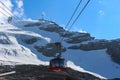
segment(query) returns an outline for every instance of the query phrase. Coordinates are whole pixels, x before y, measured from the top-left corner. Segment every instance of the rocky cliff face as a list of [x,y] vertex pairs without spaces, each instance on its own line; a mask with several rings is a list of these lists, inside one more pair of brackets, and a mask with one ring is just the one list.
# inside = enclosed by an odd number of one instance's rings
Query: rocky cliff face
[[[57,49],[54,43],[49,43],[44,46],[36,45],[35,44],[35,49],[39,52],[40,52],[44,55],[48,57],[51,57],[56,56]],[[62,52],[65,52],[66,50],[66,48],[64,47],[62,47]]]
[[[56,24],[57,23],[51,21],[47,21],[48,24],[44,23],[45,21],[40,22],[42,21],[39,22],[26,24],[25,23],[24,27],[31,27],[35,26],[39,28],[39,30],[41,30],[49,32],[53,32],[59,34],[59,37],[60,35],[62,39],[64,36],[64,40],[66,43],[75,44],[80,43],[84,41],[87,41],[94,40],[94,37],[91,37],[89,33],[72,32],[68,31],[64,29],[60,26]],[[50,44],[47,44],[43,46],[42,46],[38,44],[33,47],[39,52],[44,54],[43,55],[50,57],[55,56],[56,50],[54,49],[55,47],[56,46],[52,43],[48,43]],[[38,38],[34,37],[28,37],[28,38],[25,36],[21,36],[22,41],[27,44],[33,44],[33,43],[38,41],[36,40],[40,40]],[[64,49],[61,51],[65,52],[66,50],[66,48],[62,48]]]
[[79,49],[87,51],[94,50],[104,49],[107,48],[109,41],[107,40],[93,40],[89,41],[85,43],[80,43],[82,44],[75,46],[77,45],[70,46],[69,49]]
[[120,39],[115,39],[117,40],[111,40],[111,42],[110,42],[108,47],[107,48],[107,53],[111,56],[112,60],[119,64],[120,64]]
[[[38,22],[33,24],[29,23],[31,24],[27,24],[23,26],[26,27],[38,26],[40,30],[44,30],[45,31],[58,33],[61,37],[64,37],[64,41],[70,44],[76,44],[71,46],[70,46],[63,50],[64,52],[67,49],[78,49],[87,51],[94,50],[106,49],[106,52],[110,55],[112,60],[119,64],[120,64],[120,40],[118,39],[114,40],[110,40],[100,39],[98,40],[93,37],[90,37],[92,36],[88,33],[73,32],[67,31],[58,25],[56,23],[51,21],[50,24],[44,24],[44,20],[43,23]],[[55,56],[55,51],[57,50],[54,50],[54,45],[50,44],[52,45],[49,44],[45,46],[37,45],[33,47],[38,51],[44,53],[42,54],[50,57],[51,56]],[[23,41],[28,44],[32,44],[38,40],[38,38],[33,38],[33,37],[30,39],[26,38],[26,40],[24,37]]]
[[85,43],[80,43],[82,44],[75,46],[77,45],[74,45],[67,48],[71,49],[79,49],[87,51],[94,50],[106,49],[106,52],[110,55],[112,60],[117,63],[120,64],[120,40],[118,39],[114,40],[101,40],[91,41],[87,43],[83,44]]
[[71,32],[64,29],[60,26],[56,24],[56,23],[51,21],[50,24],[39,23],[39,22],[32,24],[27,24],[23,26],[27,27],[38,26],[40,30],[42,30],[52,32],[58,33],[61,37],[64,37],[66,42],[69,43],[73,44],[78,43],[85,41],[92,40],[95,38],[93,37],[91,37],[89,33],[85,33],[75,32]]

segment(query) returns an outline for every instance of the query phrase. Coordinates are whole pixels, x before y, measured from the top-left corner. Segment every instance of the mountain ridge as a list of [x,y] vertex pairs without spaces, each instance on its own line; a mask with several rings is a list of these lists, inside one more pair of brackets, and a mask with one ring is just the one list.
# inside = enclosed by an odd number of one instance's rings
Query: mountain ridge
[[[0,38],[0,62],[3,66],[4,63],[8,64],[35,64],[39,65],[38,64],[48,65],[48,61],[52,58],[45,56],[45,54],[50,56],[52,55],[48,53],[51,51],[53,51],[54,47],[51,47],[53,46],[48,44],[53,43],[58,41],[62,38],[60,37],[64,37],[64,39],[62,42],[64,48],[65,46],[65,50],[63,53],[63,57],[68,61],[65,63],[68,63],[67,66],[74,68],[69,61],[73,62],[74,64],[75,65],[80,66],[78,68],[79,71],[81,67],[82,68],[85,70],[95,73],[99,74],[107,78],[119,78],[120,74],[119,69],[120,71],[120,65],[119,65],[115,63],[111,60],[110,55],[107,54],[107,52],[110,52],[111,48],[107,51],[106,52],[106,47],[104,47],[107,43],[108,45],[107,41],[109,42],[111,41],[105,40],[97,40],[93,37],[91,37],[89,33],[71,32],[67,31],[54,22],[53,21],[41,20],[34,20],[30,21],[20,21],[12,25],[8,24],[6,24],[0,25],[1,28],[0,33],[1,37]],[[118,45],[116,46],[117,43],[115,43],[115,47],[120,46]],[[55,53],[51,52],[54,57]],[[97,47],[93,45],[97,43]],[[44,51],[42,52],[40,49],[42,49],[42,51],[44,47]],[[112,56],[114,51],[111,53],[110,53]],[[87,51],[84,49],[88,48]],[[45,51],[48,51],[44,53],[42,53]],[[114,71],[116,74],[116,75],[113,73]],[[89,48],[93,48],[94,49],[89,49]],[[118,54],[119,54],[119,52],[115,53]],[[102,44],[106,43],[105,45]],[[106,68],[109,67],[110,69]],[[113,45],[113,43],[110,44]],[[8,62],[12,61],[11,62],[11,63]],[[35,47],[38,46],[37,48]],[[118,59],[119,61],[119,56]],[[102,45],[102,49],[101,47]]]

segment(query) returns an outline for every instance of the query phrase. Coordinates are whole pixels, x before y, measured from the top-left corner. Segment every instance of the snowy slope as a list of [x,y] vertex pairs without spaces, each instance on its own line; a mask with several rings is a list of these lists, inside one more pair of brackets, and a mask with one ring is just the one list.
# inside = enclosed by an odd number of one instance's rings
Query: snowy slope
[[29,34],[29,32],[25,31],[23,31],[20,29],[12,25],[8,24],[6,25],[4,25],[0,26],[1,30],[0,28],[0,60],[1,64],[17,64],[15,63],[20,64],[37,64],[41,63],[45,64],[45,62],[40,61],[35,54],[31,52],[31,50],[24,46],[20,44],[19,45],[19,41],[17,41],[17,37],[19,37],[21,35],[29,35],[39,37],[39,35],[34,34],[36,33]]
[[[44,30],[40,30],[39,27],[45,27],[50,24],[54,24],[53,22],[49,21],[40,21],[38,22],[42,25],[29,27],[24,27],[24,25],[29,24],[33,24],[39,21],[35,20],[33,21],[25,21],[17,22],[17,23],[13,25],[7,24],[0,25],[0,63],[3,64],[42,64],[46,65],[48,64],[48,60],[50,60],[50,57],[47,57],[38,52],[34,47],[35,45],[39,45],[38,44],[43,46],[47,44],[48,43],[53,43],[59,40],[60,39],[60,35],[58,33],[45,31]],[[67,51],[63,53],[63,58],[64,56],[67,61],[67,66],[75,69],[76,70],[77,70],[90,73],[103,78],[103,77],[110,78],[120,78],[120,65],[117,64],[111,61],[110,56],[106,53],[105,49],[101,50],[86,51],[78,50],[67,49]],[[36,38],[37,40],[35,43],[31,44],[27,44],[22,41],[26,39],[32,38]],[[68,47],[75,44],[69,44],[63,41],[62,44],[64,47]]]

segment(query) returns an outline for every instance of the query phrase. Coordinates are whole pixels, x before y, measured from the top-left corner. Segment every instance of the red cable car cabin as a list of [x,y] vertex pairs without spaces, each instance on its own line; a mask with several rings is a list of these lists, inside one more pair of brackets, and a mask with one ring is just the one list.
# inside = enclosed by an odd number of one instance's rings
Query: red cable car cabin
[[65,69],[65,62],[64,64],[65,59],[60,57],[56,57],[56,58],[50,60],[50,69],[53,71],[64,71]]

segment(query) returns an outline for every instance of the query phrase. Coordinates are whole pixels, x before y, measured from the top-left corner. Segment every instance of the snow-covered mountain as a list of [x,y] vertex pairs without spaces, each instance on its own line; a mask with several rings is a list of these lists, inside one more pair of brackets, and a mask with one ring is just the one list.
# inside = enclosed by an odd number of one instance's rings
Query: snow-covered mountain
[[[93,38],[95,37],[91,37],[89,33],[75,32],[71,32],[67,31],[58,25],[54,22],[45,20],[34,20],[30,21],[20,21],[13,24],[1,24],[0,27],[0,64],[2,65],[6,65],[25,64],[35,64],[39,65],[40,64],[44,65],[48,65],[48,61],[52,58],[51,57],[55,55],[55,52],[52,44],[56,42],[61,41],[61,38],[64,37],[64,38],[62,41],[62,46],[64,47],[63,52],[63,56],[66,60],[66,62],[67,66],[73,68],[73,69],[89,73],[93,74],[102,78],[120,78],[120,65],[112,61],[111,56],[106,52],[110,52],[111,49],[108,51],[107,50],[108,45],[106,45],[111,41],[101,40],[97,40]],[[101,44],[103,43],[103,42],[107,44]]]

